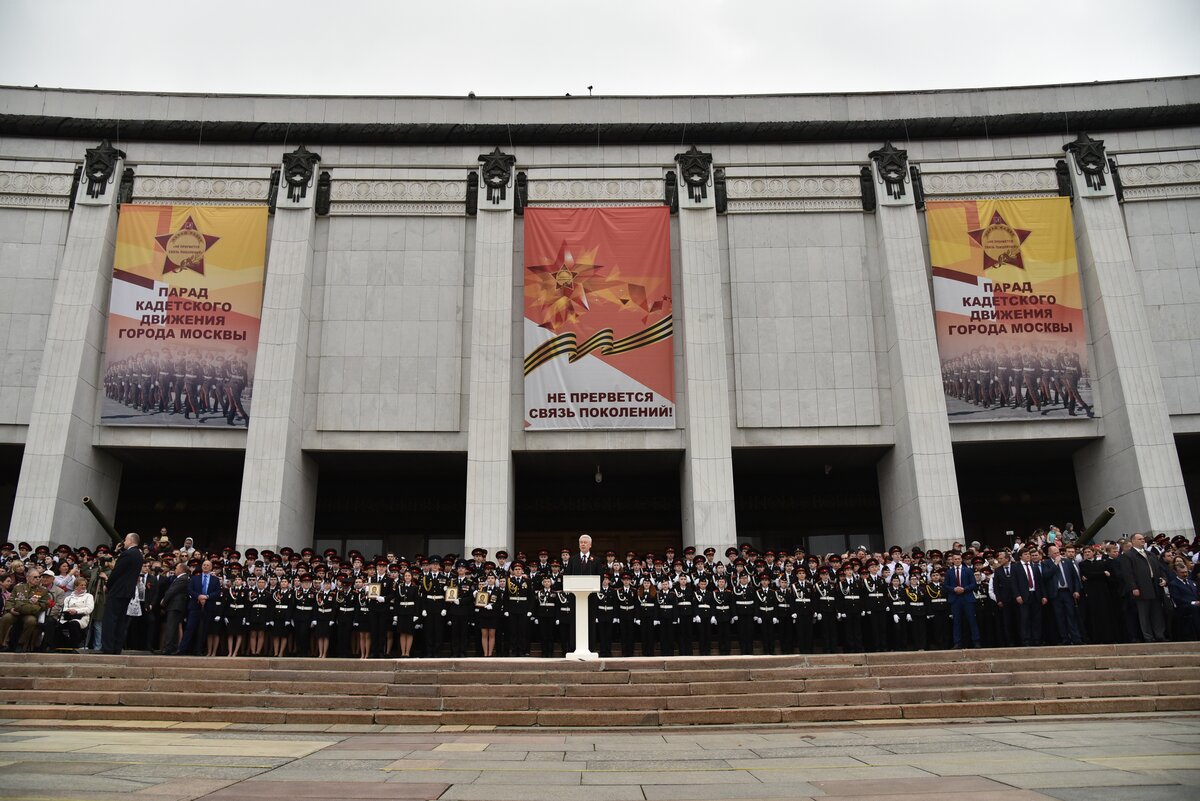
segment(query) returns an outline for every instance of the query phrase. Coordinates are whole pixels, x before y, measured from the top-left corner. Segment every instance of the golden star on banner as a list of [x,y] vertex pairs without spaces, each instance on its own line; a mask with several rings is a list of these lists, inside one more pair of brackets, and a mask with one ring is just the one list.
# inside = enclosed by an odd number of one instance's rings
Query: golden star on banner
[[165,253],[163,274],[191,269],[202,275],[204,274],[204,254],[221,238],[205,234],[198,230],[193,218],[189,216],[178,230],[172,233],[156,236],[155,240]]
[[982,228],[968,231],[968,234],[982,247],[984,260],[984,269],[1008,264],[1024,270],[1024,264],[1020,249],[1025,240],[1031,234],[1030,230],[1017,229],[1008,224],[998,211],[993,213],[990,222]]

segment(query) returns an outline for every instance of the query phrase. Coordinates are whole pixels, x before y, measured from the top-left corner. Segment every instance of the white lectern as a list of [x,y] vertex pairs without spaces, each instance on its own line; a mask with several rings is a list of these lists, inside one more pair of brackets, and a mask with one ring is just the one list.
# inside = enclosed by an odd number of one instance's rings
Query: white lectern
[[566,659],[578,661],[591,661],[599,659],[599,654],[590,650],[589,631],[590,614],[588,604],[590,594],[600,591],[602,579],[598,576],[586,575],[583,576],[563,576],[563,591],[575,595],[575,650],[564,655]]

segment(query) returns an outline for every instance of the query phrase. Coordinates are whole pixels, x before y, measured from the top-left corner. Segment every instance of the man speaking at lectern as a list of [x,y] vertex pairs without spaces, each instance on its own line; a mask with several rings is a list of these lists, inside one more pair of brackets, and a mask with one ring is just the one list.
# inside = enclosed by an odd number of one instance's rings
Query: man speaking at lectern
[[564,571],[564,575],[603,575],[603,560],[597,557],[591,552],[592,546],[592,538],[585,533],[579,537],[579,551],[570,557]]
[[[603,561],[591,552],[592,546],[592,538],[586,534],[579,536],[578,551],[570,557],[564,571],[564,575],[571,576],[600,576],[603,572]],[[596,595],[592,594],[588,596],[587,613],[589,643],[595,641]],[[574,650],[577,646],[575,642],[575,627],[573,619],[568,625],[570,650]],[[573,609],[573,615],[579,613],[577,609]]]

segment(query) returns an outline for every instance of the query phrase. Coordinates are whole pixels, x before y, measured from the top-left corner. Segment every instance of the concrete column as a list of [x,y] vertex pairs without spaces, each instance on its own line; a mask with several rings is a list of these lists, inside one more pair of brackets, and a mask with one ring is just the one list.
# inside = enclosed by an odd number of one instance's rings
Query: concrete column
[[[515,546],[513,489],[514,485],[510,438],[512,395],[514,192],[512,165],[516,158],[495,152],[493,162],[485,162],[480,182],[487,191],[479,199],[477,215],[472,307],[466,503],[463,553],[468,554],[476,547],[487,548],[491,557],[502,547],[513,553]],[[487,168],[492,166],[502,169],[507,165],[508,185],[489,185]]]
[[[872,155],[872,173],[880,200],[875,219],[880,256],[895,440],[895,444],[877,464],[886,545],[946,548],[963,538],[963,526],[947,412],[942,386],[932,301],[917,215],[904,153],[888,146]],[[892,174],[903,179],[885,181],[876,154],[892,157],[904,166]]]
[[731,444],[731,419],[726,361],[727,349],[720,267],[718,231],[711,158],[694,150],[676,157],[680,165],[679,214],[681,277],[679,313],[684,350],[686,400],[683,422],[687,438],[681,474],[683,544],[695,546],[699,552],[710,546],[722,551],[737,539]]
[[1105,529],[1105,536],[1149,530],[1191,538],[1195,533],[1144,302],[1113,181],[1101,142],[1083,136],[1068,147],[1067,164],[1072,183],[1078,256],[1094,360],[1092,373],[1098,392],[1098,411],[1103,422],[1104,437],[1075,452],[1074,464],[1085,525],[1106,506],[1114,506],[1118,513]]
[[[93,446],[97,414],[99,374],[104,343],[118,216],[118,183],[124,171],[124,154],[105,144],[88,152],[87,173],[105,161],[113,165],[110,173],[96,181],[81,180],[71,215],[63,257],[57,275],[44,353],[39,373],[9,531],[9,541],[27,540],[32,544],[90,546],[109,541],[107,534],[80,502],[88,494],[111,520],[115,513],[122,466],[116,459]],[[103,151],[98,162],[94,154]]]
[[247,436],[237,535],[238,550],[308,546],[313,539],[318,470],[315,461],[302,450],[303,410],[315,224],[316,164],[311,162],[312,173],[303,193],[288,186],[289,162],[286,156],[269,246],[260,333],[253,385],[253,403]]

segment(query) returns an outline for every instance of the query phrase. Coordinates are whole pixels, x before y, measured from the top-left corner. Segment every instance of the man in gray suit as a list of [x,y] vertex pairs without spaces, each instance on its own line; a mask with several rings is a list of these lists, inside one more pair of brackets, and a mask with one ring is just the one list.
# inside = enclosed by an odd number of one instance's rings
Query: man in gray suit
[[1135,609],[1144,642],[1165,642],[1165,618],[1161,593],[1167,582],[1159,559],[1146,551],[1146,536],[1139,532],[1131,538],[1131,548],[1116,561],[1128,599]]

